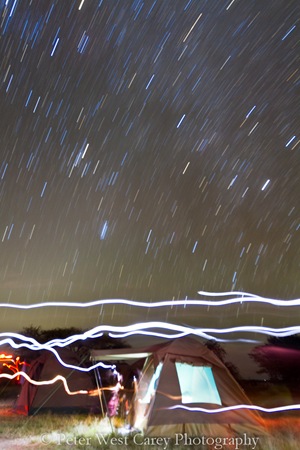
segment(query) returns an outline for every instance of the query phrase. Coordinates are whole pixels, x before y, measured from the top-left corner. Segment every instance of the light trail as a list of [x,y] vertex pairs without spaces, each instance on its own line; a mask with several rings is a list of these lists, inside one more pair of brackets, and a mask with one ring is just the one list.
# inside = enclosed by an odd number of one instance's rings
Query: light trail
[[[97,396],[99,395],[99,391],[102,392],[106,391],[113,392],[117,392],[121,390],[125,390],[124,386],[120,383],[118,382],[117,384],[113,386],[101,387],[89,391],[89,396]],[[129,390],[127,389],[126,389],[127,391]]]
[[[113,338],[124,338],[135,335],[142,335],[161,338],[171,339],[175,339],[183,337],[188,335],[189,333],[188,332],[184,332],[175,334],[168,334],[152,332],[145,331],[141,330],[142,331],[137,331],[121,333],[117,334],[112,333],[108,333],[109,336]],[[212,340],[214,340],[218,342],[227,343],[232,343],[236,342],[254,344],[260,344],[262,341],[247,339],[223,339],[215,338],[211,336],[207,336],[207,339]]]
[[21,376],[25,378],[29,383],[34,385],[37,386],[47,385],[51,385],[59,381],[61,381],[67,394],[70,395],[87,394],[90,392],[86,390],[70,391],[66,378],[60,375],[55,376],[53,379],[49,380],[37,381],[30,378],[25,372],[20,371],[13,374],[13,375],[2,373],[0,375],[0,379],[5,378],[11,380],[13,379]]
[[[83,341],[87,339],[98,337],[100,333],[106,332],[110,333],[114,333],[113,337],[120,337],[121,333],[139,334],[146,331],[148,335],[165,338],[167,334],[156,331],[151,331],[159,329],[179,333],[179,335],[173,333],[166,337],[174,338],[180,335],[196,335],[206,339],[216,339],[212,334],[250,333],[255,333],[259,334],[276,336],[278,337],[289,336],[300,332],[300,326],[293,326],[280,328],[276,328],[260,326],[241,326],[225,328],[192,328],[184,325],[180,325],[157,321],[138,323],[125,326],[121,326],[101,325],[94,328],[81,334],[77,334],[64,339],[54,339],[45,344],[38,343],[35,339],[24,336],[18,333],[0,333],[0,338],[3,337],[5,341],[0,341],[0,344],[8,343],[10,339],[23,340],[28,348],[35,350],[40,350],[44,349],[49,350],[58,354],[53,347],[64,347],[73,343],[79,340]],[[13,344],[17,345],[25,345],[24,344]]]
[[240,291],[211,292],[205,291],[198,291],[198,295],[209,297],[223,297],[232,296],[237,297],[229,299],[218,301],[208,301],[206,306],[221,306],[236,303],[249,303],[249,302],[270,304],[276,306],[290,307],[293,306],[300,306],[300,299],[285,300],[281,299],[277,299],[269,298],[246,292]]
[[183,42],[185,42],[193,30],[199,20],[202,16],[202,12],[197,18],[191,27],[188,32],[185,36],[183,40]]
[[184,405],[175,405],[165,409],[169,410],[178,409],[182,409],[193,412],[201,412],[211,414],[221,413],[231,411],[243,409],[254,410],[263,412],[268,413],[274,413],[295,410],[300,410],[300,404],[296,404],[280,406],[271,408],[267,408],[260,406],[256,405],[252,405],[242,404],[225,407],[214,409],[210,409],[198,407],[189,407]]
[[37,347],[26,343],[19,344],[15,342],[10,338],[0,341],[0,345],[10,345],[12,348],[17,349],[24,347],[33,350],[46,350],[52,352],[60,363],[64,367],[83,372],[88,372],[95,369],[99,367],[106,369],[115,369],[115,365],[111,365],[100,362],[88,367],[81,367],[65,363],[61,358],[57,351],[51,347],[47,347],[46,344],[41,344]]
[[[18,333],[0,333],[0,337],[8,337],[31,342],[33,350],[42,349],[49,349],[55,347],[64,347],[80,340],[84,341],[85,339],[98,337],[100,333],[107,332],[120,334],[121,333],[139,333],[142,331],[151,329],[160,329],[177,332],[183,335],[194,334],[205,338],[214,339],[209,333],[222,334],[246,332],[247,333],[256,333],[277,336],[289,336],[300,332],[300,325],[280,328],[276,328],[260,326],[240,326],[224,328],[193,328],[183,325],[173,324],[165,322],[155,321],[137,323],[125,326],[121,326],[101,325],[83,333],[71,336],[65,339],[54,339],[45,344],[38,343],[35,339],[24,336]],[[163,334],[155,331],[148,331],[148,334],[159,337],[165,337]],[[174,334],[170,337],[177,337]]]
[[[194,328],[184,325],[180,325],[157,321],[151,321],[122,326],[100,325],[80,334],[76,334],[63,339],[53,339],[46,343],[40,343],[36,340],[18,333],[0,333],[0,345],[7,344],[16,349],[23,347],[33,350],[46,350],[52,352],[63,367],[84,372],[88,372],[98,367],[109,369],[114,369],[116,365],[110,365],[99,362],[89,367],[80,367],[65,363],[61,358],[55,347],[62,348],[81,340],[97,338],[107,332],[112,338],[121,338],[136,335],[142,335],[170,339],[174,339],[189,335],[195,335],[205,339],[221,342],[247,342],[257,344],[261,341],[246,339],[222,339],[213,335],[221,335],[237,333],[252,333],[282,337],[300,333],[300,326],[276,328],[260,326],[241,326],[222,328]],[[78,303],[74,302],[46,302],[26,305],[7,303],[0,303],[0,308],[10,308],[28,310],[39,308],[57,307],[78,308],[88,308],[109,305],[122,305],[133,307],[152,309],[156,308],[171,307],[203,306],[210,307],[219,307],[237,304],[253,303],[266,304],[279,307],[295,307],[300,306],[300,299],[286,300],[267,298],[253,294],[239,291],[214,292],[198,291],[201,296],[218,298],[227,297],[220,300],[187,300],[170,300],[151,302],[136,301],[123,299],[109,299]],[[300,410],[300,404],[266,408],[256,405],[241,404],[211,410],[206,408],[190,407],[183,405],[175,405],[167,409],[183,409],[211,414],[242,409],[256,410],[267,413],[272,413],[296,410]],[[88,391],[79,391],[71,392],[65,378],[59,374],[51,380],[43,381],[32,380],[25,372],[20,371],[13,374],[0,374],[0,378],[12,379],[22,376],[29,382],[36,385],[47,385],[62,381],[65,390],[69,395],[88,394]]]
[[[182,409],[192,412],[201,412],[209,414],[214,414],[221,413],[243,409],[252,410],[268,413],[274,413],[295,410],[300,410],[300,404],[287,405],[270,408],[266,408],[258,405],[246,404],[241,404],[218,408],[214,409],[210,409],[198,407],[190,407],[178,404],[165,409],[169,410]],[[52,385],[59,381],[62,382],[66,393],[71,396],[76,395],[95,395],[95,390],[90,391],[84,390],[70,391],[66,378],[60,375],[56,375],[53,379],[47,380],[37,381],[30,378],[25,372],[20,371],[13,374],[6,374],[4,373],[0,374],[0,379],[3,378],[11,380],[21,376],[25,378],[29,383],[38,386],[45,386]],[[115,386],[104,387],[99,390],[103,391],[107,390],[112,392],[118,388],[123,389],[122,385],[119,383]],[[165,394],[168,397],[174,397]]]
[[139,330],[135,331],[129,331],[122,333],[108,333],[109,336],[113,338],[124,338],[135,335],[141,335],[160,338],[173,339],[181,338],[188,335],[190,333],[186,332],[182,332],[174,334],[169,334],[154,332],[142,330]]
[[274,306],[291,307],[300,306],[300,299],[287,300],[267,298],[253,294],[239,291],[219,292],[215,292],[197,291],[201,296],[214,297],[218,297],[235,296],[232,298],[221,300],[191,300],[187,299],[181,300],[167,300],[152,302],[137,301],[122,299],[103,299],[86,302],[44,302],[26,305],[10,303],[0,303],[0,308],[10,308],[15,309],[28,310],[40,308],[55,307],[80,308],[88,308],[109,305],[123,305],[133,307],[147,308],[151,309],[164,307],[193,306],[215,306],[213,307],[224,306],[233,304],[254,303],[258,303],[269,304]]
[[72,396],[73,395],[86,394],[84,395],[94,396],[98,395],[98,391],[113,391],[124,390],[124,386],[122,386],[119,382],[115,385],[111,386],[103,387],[91,390],[83,390],[71,391],[68,386],[67,379],[61,375],[57,375],[53,378],[49,380],[36,381],[30,378],[28,374],[22,371],[20,371],[13,374],[14,375],[3,373],[0,374],[0,379],[3,378],[11,380],[15,378],[19,378],[21,376],[27,380],[31,384],[37,386],[45,386],[52,385],[59,381],[61,381],[67,394]]

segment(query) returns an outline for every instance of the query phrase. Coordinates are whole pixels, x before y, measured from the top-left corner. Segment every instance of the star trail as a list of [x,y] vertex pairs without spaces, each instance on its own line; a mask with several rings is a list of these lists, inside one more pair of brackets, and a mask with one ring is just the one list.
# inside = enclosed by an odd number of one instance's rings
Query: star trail
[[[299,1],[283,0],[251,2],[244,0],[66,0],[62,1],[0,0],[0,106],[1,110],[0,187],[0,302],[25,305],[47,302],[85,302],[115,298],[149,302],[198,298],[198,291],[230,291],[251,292],[261,297],[290,300],[299,297],[299,240],[300,226],[299,203],[300,136],[299,107]],[[101,323],[115,323],[125,310],[121,305],[112,305],[104,311],[53,308],[15,311],[11,308],[2,310],[2,329],[18,330],[33,323],[46,327],[81,326],[89,329]],[[275,322],[281,313],[280,309],[269,318],[268,326],[289,326],[288,318]],[[264,315],[261,304],[258,318],[250,323],[259,326]],[[146,319],[126,310],[127,317],[138,321]],[[231,314],[229,321],[217,326],[232,326]],[[186,314],[178,310],[176,321]]]

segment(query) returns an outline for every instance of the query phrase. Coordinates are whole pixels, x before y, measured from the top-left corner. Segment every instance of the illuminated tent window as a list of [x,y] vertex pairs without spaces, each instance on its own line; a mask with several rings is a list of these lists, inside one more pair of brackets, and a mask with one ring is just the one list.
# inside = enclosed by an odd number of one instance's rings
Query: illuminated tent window
[[209,403],[221,405],[221,401],[217,387],[214,378],[211,367],[201,366],[194,366],[185,363],[175,362],[182,398],[182,403]]
[[151,399],[153,396],[156,390],[157,384],[163,365],[162,363],[159,363],[152,377],[148,387],[147,392],[145,396],[141,401],[143,403],[150,403]]

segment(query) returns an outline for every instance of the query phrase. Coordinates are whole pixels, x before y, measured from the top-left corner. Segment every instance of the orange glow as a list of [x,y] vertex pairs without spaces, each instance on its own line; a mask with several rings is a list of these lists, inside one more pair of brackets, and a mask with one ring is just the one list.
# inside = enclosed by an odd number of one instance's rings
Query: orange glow
[[[171,400],[175,400],[177,401],[182,399],[182,396],[180,395],[173,395],[166,393],[162,391],[156,390],[156,394],[159,394],[168,398]],[[137,400],[141,403],[143,403],[143,399],[142,400],[141,398]]]
[[0,362],[10,360],[13,358],[13,355],[7,355],[3,353],[1,354],[0,355]]
[[[13,355],[7,355],[3,353],[1,354],[0,355],[0,362],[2,362],[2,367],[6,367],[14,373],[19,373],[21,370],[21,366],[30,366],[25,361],[21,361],[19,356],[14,359]],[[19,374],[16,378],[19,382],[20,379]]]
[[112,391],[119,392],[119,391],[124,389],[124,385],[123,387],[119,382],[116,385],[112,386],[105,387],[94,389],[95,390],[91,390],[87,393],[91,396],[97,396],[100,390],[101,391]]

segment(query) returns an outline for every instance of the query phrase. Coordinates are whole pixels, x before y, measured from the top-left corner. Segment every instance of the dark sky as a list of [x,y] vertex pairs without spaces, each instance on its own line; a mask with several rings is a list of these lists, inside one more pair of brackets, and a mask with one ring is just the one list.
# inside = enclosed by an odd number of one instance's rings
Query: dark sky
[[[216,291],[240,290],[275,298],[290,299],[300,296],[299,257],[300,203],[299,38],[299,0],[214,0],[102,0],[65,0],[51,1],[1,0],[0,69],[1,144],[0,157],[0,301],[26,304],[44,301],[87,301],[106,298],[149,300],[199,298],[197,290]],[[81,325],[87,327],[114,321],[117,315],[131,317],[123,307],[101,316],[98,311],[56,309],[28,312],[3,311],[2,329],[38,323],[45,327]],[[177,312],[185,324],[199,313],[193,310],[192,314]],[[131,318],[145,320],[145,313],[140,310]],[[269,318],[284,316],[279,310],[268,313]],[[226,323],[232,325],[237,313],[231,312]],[[260,325],[260,311],[250,320]]]

